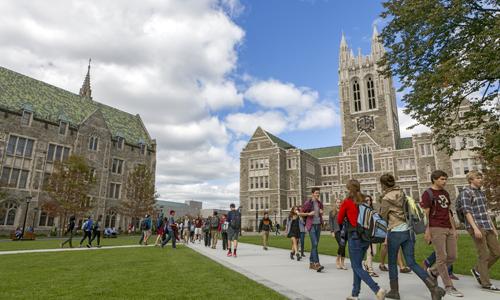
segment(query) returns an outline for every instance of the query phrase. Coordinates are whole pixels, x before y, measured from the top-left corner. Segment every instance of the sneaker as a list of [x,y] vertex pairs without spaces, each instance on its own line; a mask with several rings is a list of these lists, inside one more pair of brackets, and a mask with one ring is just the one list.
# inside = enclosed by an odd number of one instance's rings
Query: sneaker
[[476,268],[472,268],[470,271],[471,273],[478,283],[479,284],[481,285],[480,274],[474,269]]
[[446,292],[446,294],[451,296],[458,297],[464,297],[464,294],[457,290],[455,287],[451,286],[452,287],[447,287],[445,288]]
[[359,300],[359,298],[354,296],[349,296],[345,299],[348,300]]
[[387,267],[383,264],[380,264],[379,267],[380,270],[386,272],[388,272],[389,271]]
[[431,269],[429,267],[427,270],[427,274],[429,275],[429,279],[437,285],[438,285],[438,283],[437,276],[434,274],[433,274]]
[[452,274],[449,274],[450,279],[455,280],[459,280],[459,279],[454,273],[450,273]]
[[383,300],[385,299],[386,291],[384,289],[380,288],[378,292],[377,291],[376,296],[377,300]]
[[324,268],[324,266],[323,266],[318,263],[316,265],[317,269],[316,270],[317,272],[321,272]]
[[482,290],[483,290],[496,293],[500,293],[500,289],[493,285],[492,285],[485,287],[483,285]]
[[230,251],[227,253],[227,257],[231,257],[232,256],[232,252]]
[[400,269],[400,273],[411,273],[411,269],[408,267],[406,266]]
[[234,252],[232,256],[235,258],[237,257],[237,254],[235,253]]
[[92,246],[89,244],[87,244],[87,248],[91,248]]
[[309,269],[311,269],[316,270],[316,266],[315,263],[310,263]]

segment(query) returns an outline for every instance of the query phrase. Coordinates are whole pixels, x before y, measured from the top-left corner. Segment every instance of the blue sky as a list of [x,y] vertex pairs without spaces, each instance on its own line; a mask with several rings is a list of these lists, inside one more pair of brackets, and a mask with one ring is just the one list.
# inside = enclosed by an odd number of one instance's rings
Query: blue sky
[[[340,128],[337,91],[338,53],[342,30],[355,54],[360,47],[364,56],[369,53],[373,24],[380,24],[381,2],[364,0],[341,1],[257,0],[132,0],[112,1],[90,0],[52,0],[42,1],[19,0],[15,1],[0,1],[0,65],[70,91],[78,93],[87,70],[88,58],[92,57],[91,76],[92,95],[95,100],[141,116],[151,136],[157,140],[156,188],[162,199],[175,201],[200,200],[208,207],[224,207],[239,200],[239,154],[258,125],[298,147],[309,148],[340,145]],[[411,125],[411,119],[399,113],[401,127]],[[403,135],[411,133],[402,129]]]

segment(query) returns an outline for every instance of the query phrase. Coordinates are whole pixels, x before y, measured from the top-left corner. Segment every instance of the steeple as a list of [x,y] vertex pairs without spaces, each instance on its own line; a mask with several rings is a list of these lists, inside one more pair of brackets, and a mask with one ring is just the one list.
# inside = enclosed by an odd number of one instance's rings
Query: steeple
[[343,65],[348,63],[349,59],[349,51],[347,43],[343,32],[342,31],[342,35],[340,44],[339,63],[339,67]]
[[88,70],[86,75],[82,86],[80,90],[79,95],[83,97],[88,97],[86,98],[92,99],[91,93],[90,80],[90,67],[91,59],[89,59]]
[[371,54],[372,56],[375,60],[376,61],[380,58],[381,58],[384,52],[384,48],[379,39],[379,36],[378,31],[376,26],[374,24],[373,29],[373,31],[371,45]]

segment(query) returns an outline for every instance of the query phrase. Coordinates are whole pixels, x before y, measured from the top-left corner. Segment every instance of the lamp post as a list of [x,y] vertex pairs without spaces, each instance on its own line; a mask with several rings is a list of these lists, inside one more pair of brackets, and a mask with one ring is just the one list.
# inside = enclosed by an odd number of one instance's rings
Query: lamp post
[[256,214],[255,218],[256,216],[255,230],[257,233],[258,229],[258,206],[256,206]]
[[27,215],[29,207],[29,204],[32,198],[31,196],[27,196],[26,199],[26,207],[24,219],[23,223],[23,227],[21,235],[21,238],[24,238],[25,227],[26,223]]

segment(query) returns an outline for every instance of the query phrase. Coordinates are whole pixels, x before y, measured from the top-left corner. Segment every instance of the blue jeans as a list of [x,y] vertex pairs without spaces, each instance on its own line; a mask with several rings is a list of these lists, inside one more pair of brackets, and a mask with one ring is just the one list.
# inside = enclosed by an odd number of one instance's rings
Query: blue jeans
[[376,293],[378,292],[380,288],[379,286],[362,266],[362,261],[370,244],[369,242],[360,239],[357,232],[353,232],[349,234],[348,242],[349,244],[348,250],[353,271],[353,283],[352,296],[356,297],[359,295],[361,286],[361,280],[366,283],[373,292]]
[[396,232],[391,231],[388,235],[388,253],[389,275],[390,280],[398,280],[398,272],[397,257],[399,248],[401,248],[406,262],[409,268],[416,273],[419,278],[423,281],[427,279],[429,275],[415,262],[414,247],[415,239],[411,236],[410,231]]
[[[436,261],[436,254],[434,250],[425,260],[429,267],[433,265]],[[453,274],[453,265],[450,265],[448,268],[448,274],[451,275]]]
[[166,238],[162,241],[162,247],[164,247],[171,239],[172,241],[172,247],[175,248],[176,248],[176,240],[174,235],[174,231],[173,230],[169,230],[168,229]]
[[310,262],[313,263],[319,263],[318,246],[321,231],[320,224],[313,224],[310,231],[309,232],[311,243],[311,247]]
[[300,237],[299,235],[300,242],[300,246],[301,252],[302,252],[306,251],[304,249],[305,233],[306,232],[300,232]]

